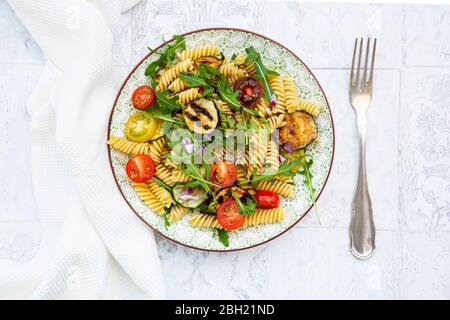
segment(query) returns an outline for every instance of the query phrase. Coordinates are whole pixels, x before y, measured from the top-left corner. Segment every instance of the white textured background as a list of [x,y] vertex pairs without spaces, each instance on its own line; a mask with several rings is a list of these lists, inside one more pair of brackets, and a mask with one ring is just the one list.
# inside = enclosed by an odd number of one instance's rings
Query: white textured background
[[[318,226],[313,218],[308,218],[280,238],[270,243],[247,251],[224,254],[198,252],[157,237],[170,298],[226,299],[271,298],[450,298],[450,6],[304,4],[291,2],[215,1],[148,1],[142,3],[123,15],[123,34],[114,47],[114,62],[121,76],[117,80],[118,86],[130,69],[147,51],[147,46],[155,47],[165,37],[195,29],[214,26],[238,27],[255,31],[274,38],[294,51],[311,67],[324,88],[330,102],[336,127],[336,149],[334,165],[329,182],[319,202],[322,225]],[[16,17],[5,0],[0,1],[0,258],[25,262],[32,259],[39,247],[40,230],[31,187],[29,120],[25,107],[26,100],[39,77],[44,61],[41,51]],[[366,262],[355,260],[348,251],[348,229],[351,205],[357,177],[357,139],[354,114],[348,100],[349,65],[355,36],[377,36],[379,41],[374,97],[369,116],[368,145],[368,173],[377,230],[377,253]]]

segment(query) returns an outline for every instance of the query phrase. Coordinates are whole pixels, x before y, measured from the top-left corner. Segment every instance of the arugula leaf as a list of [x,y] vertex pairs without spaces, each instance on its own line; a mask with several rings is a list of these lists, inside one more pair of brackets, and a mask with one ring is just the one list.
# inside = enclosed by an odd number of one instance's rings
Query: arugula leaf
[[166,90],[159,92],[155,90],[154,91],[156,96],[160,107],[161,108],[172,111],[177,110],[181,110],[181,105],[177,102],[178,98],[177,96],[170,96],[170,91]]
[[228,247],[229,245],[229,236],[227,231],[223,229],[215,229],[217,233],[219,240],[225,247]]
[[[239,92],[235,92],[231,86],[226,78],[216,69],[208,65],[203,64],[199,66],[199,78],[205,79],[208,84],[216,89],[221,98],[236,110],[240,110],[242,106],[241,106],[240,102],[237,97]],[[212,80],[214,75],[218,80]]]
[[224,127],[224,129],[228,129],[239,128],[241,125],[236,122],[235,118],[231,117],[230,117],[224,112],[220,109],[218,109],[220,115],[219,117],[221,121],[221,123]]
[[155,105],[155,107],[147,109],[144,111],[146,112],[154,118],[160,119],[171,123],[182,123],[181,121],[173,117],[171,111],[169,110],[165,110],[164,108],[156,107]]
[[291,153],[289,153],[283,148],[281,148],[280,151],[280,155],[289,160],[292,160],[298,158],[304,157],[306,152],[305,148],[300,149],[296,150]]
[[240,214],[243,215],[248,215],[252,214],[256,212],[256,200],[251,197],[245,197],[245,205],[233,190],[232,192],[232,195],[233,197],[236,201],[240,209]]
[[283,175],[284,176],[295,176],[298,171],[302,170],[303,162],[303,158],[299,158],[291,161],[286,161],[281,164],[278,171],[263,175],[258,175],[254,173],[251,179],[245,180],[239,183],[242,184],[255,183],[266,180],[267,181],[271,181],[277,176]]
[[199,168],[194,164],[190,163],[186,163],[186,167],[182,169],[183,172],[196,180],[197,186],[202,187],[206,192],[210,192],[210,188],[209,185],[215,185],[209,181],[204,179],[202,174]]
[[210,85],[207,80],[206,81],[203,77],[193,74],[187,73],[183,73],[181,74],[180,75],[180,79],[186,82],[189,86],[194,87],[204,87],[208,88],[211,86]]
[[262,61],[261,55],[255,50],[253,46],[250,47],[246,48],[247,56],[245,63],[252,62],[255,68],[256,72],[256,79],[261,81],[263,83],[265,99],[270,103],[273,98],[277,98],[272,88],[268,79],[268,75],[280,75],[276,72],[266,68]]
[[164,188],[171,193],[172,192],[172,188],[170,187],[162,181],[155,176],[153,176],[152,180],[154,181],[160,186]]
[[243,107],[242,110],[251,115],[256,115],[258,114],[256,110],[245,107]]
[[175,43],[166,51],[167,61],[167,63],[170,63],[175,59],[176,55],[176,51],[179,49],[183,50],[186,49],[185,39],[183,36],[177,35],[173,35],[174,40],[175,38]]
[[[146,76],[150,76],[153,78],[156,74],[165,64],[170,63],[175,59],[176,55],[176,49],[180,49],[184,50],[186,48],[184,36],[174,35],[175,42],[167,47],[167,50],[163,53],[157,53],[160,54],[158,59],[153,62],[146,68],[145,73]],[[153,54],[156,51],[151,50]]]
[[163,216],[165,229],[167,230],[170,225],[171,225],[169,219],[168,220],[168,216],[170,213],[171,207],[166,208],[164,210]]
[[[178,131],[174,131],[178,128],[177,127],[174,123],[170,122],[165,122],[162,124],[162,128],[168,141],[167,142],[168,146],[172,148],[174,148],[177,144],[181,142],[182,138]],[[170,154],[167,155],[170,156]]]
[[208,205],[208,210],[209,212],[216,213],[217,211],[217,206],[218,204],[216,199],[212,199]]
[[[166,90],[159,92],[156,90],[154,90],[157,99],[157,103],[152,107],[145,110],[144,111],[150,114],[152,117],[164,120],[168,122],[181,123],[182,121],[177,119],[173,119],[172,112],[181,111],[182,107],[177,101],[177,96],[170,96],[170,91]],[[154,88],[157,83],[153,82],[152,84]]]
[[240,110],[242,107],[240,102],[238,99],[238,92],[233,91],[233,90],[227,79],[222,75],[220,75],[218,85],[216,89],[217,89],[218,93],[224,102],[228,103],[235,111]]
[[217,210],[216,208],[217,202],[216,200],[211,200],[209,204],[206,204],[206,201],[201,204],[197,207],[197,210],[203,213],[216,214]]
[[204,157],[202,157],[202,165],[205,170],[205,175],[206,177],[210,177],[210,174],[211,168],[210,164],[207,163]]
[[239,129],[243,130],[247,130],[247,126],[244,124],[242,124],[238,123],[237,125],[236,123],[236,128]]
[[317,220],[320,225],[321,223],[314,195],[316,191],[312,184],[312,179],[311,168],[313,164],[313,160],[312,157],[308,156],[303,158],[302,157],[303,170],[299,173],[304,176],[304,180],[303,182],[308,189],[309,190],[310,198],[313,203]]
[[169,134],[174,127],[174,123],[168,122],[163,122],[162,126],[161,126],[166,136],[169,136]]
[[212,76],[220,76],[222,75],[218,69],[206,64],[202,64],[198,66],[199,71],[199,75],[203,78],[207,80],[211,80],[212,78]]
[[207,81],[211,81],[212,77],[212,73],[209,72],[207,68],[207,65],[202,64],[198,66],[198,76]]
[[209,88],[205,90],[204,90],[202,94],[201,95],[202,99],[204,97],[210,97],[210,98],[214,96],[214,89],[210,88]]
[[161,53],[156,50],[152,49],[151,47],[147,47],[148,50],[153,54],[161,55]]
[[[196,185],[194,186],[201,187],[207,192],[211,192],[210,186],[217,187],[221,188],[220,187],[220,185],[214,183],[204,178],[199,168],[194,164],[190,163],[186,163],[184,168],[182,168],[182,171],[186,174],[195,179],[195,181],[189,182],[185,185],[190,184],[189,186]],[[205,167],[207,172],[210,170],[208,165],[203,160],[203,166]]]
[[185,184],[184,183],[185,187],[192,188],[197,188],[202,187],[203,182],[198,180],[194,180],[187,182]]
[[162,127],[167,135],[169,135],[167,134],[173,131],[171,130],[182,130],[182,132],[180,131],[179,134],[186,135],[193,139],[193,137],[192,132],[188,129],[186,124],[182,121],[174,121],[170,123],[163,123]]

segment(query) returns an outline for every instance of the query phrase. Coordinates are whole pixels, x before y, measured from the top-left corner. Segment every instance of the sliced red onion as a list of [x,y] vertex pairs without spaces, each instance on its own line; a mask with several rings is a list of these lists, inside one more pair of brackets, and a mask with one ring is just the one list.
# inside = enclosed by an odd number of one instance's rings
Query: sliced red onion
[[191,188],[187,188],[186,190],[186,194],[189,195],[191,195],[193,193],[193,189]]
[[281,155],[279,155],[279,161],[282,163],[287,159]]
[[274,94],[273,94],[270,100],[270,104],[273,108],[274,107],[277,105],[276,95]]
[[184,195],[180,195],[179,198],[181,200],[185,201],[194,200],[194,201],[198,199],[198,196],[193,195],[183,194]]
[[190,154],[192,154],[193,153],[195,148],[194,144],[187,144],[189,145],[185,145],[184,147],[186,151]]
[[192,154],[193,153],[195,148],[194,144],[192,144],[190,139],[189,138],[185,138],[182,140],[182,144],[185,150],[190,154]]
[[265,112],[266,111],[268,115],[272,115],[272,111],[268,108],[265,108]]
[[283,145],[283,149],[289,153],[291,154],[293,153],[293,149],[291,145],[289,143],[286,143]]

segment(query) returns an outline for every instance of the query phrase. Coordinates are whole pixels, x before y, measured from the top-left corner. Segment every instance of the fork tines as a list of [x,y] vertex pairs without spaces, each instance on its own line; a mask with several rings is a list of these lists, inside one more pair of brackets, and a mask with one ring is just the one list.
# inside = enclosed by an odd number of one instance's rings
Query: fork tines
[[[369,52],[371,45],[371,40],[372,39],[368,38],[366,48],[366,53],[364,71],[362,80],[360,82],[360,78],[361,60],[363,47],[364,43],[362,38],[358,41],[356,37],[355,42],[352,62],[351,71],[351,76],[350,87],[368,87],[372,86],[375,55],[377,39],[374,39],[372,47],[370,74],[367,79],[367,71],[369,63]],[[358,63],[355,75],[355,60],[357,49],[357,47],[359,52],[358,57]]]

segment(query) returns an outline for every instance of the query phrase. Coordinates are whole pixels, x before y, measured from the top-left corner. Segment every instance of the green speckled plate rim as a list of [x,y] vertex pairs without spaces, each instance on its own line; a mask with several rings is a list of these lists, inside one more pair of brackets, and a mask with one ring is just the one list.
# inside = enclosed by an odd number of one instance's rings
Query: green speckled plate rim
[[[333,118],[328,99],[321,85],[311,70],[296,54],[286,47],[278,42],[270,38],[255,32],[239,28],[217,27],[194,30],[181,35],[185,36],[201,32],[218,30],[233,31],[248,33],[274,43],[290,53],[303,65],[312,76],[319,87],[327,104],[327,106],[331,122],[332,130],[332,149],[331,160],[328,172],[322,187],[316,198],[316,202],[318,201],[328,181],[334,161],[335,143],[335,131]],[[108,155],[111,169],[117,186],[124,200],[135,214],[142,221],[156,232],[165,238],[186,247],[198,250],[210,252],[229,252],[250,249],[266,243],[275,239],[282,235],[292,228],[304,218],[309,213],[313,206],[313,203],[300,218],[294,223],[278,234],[266,240],[250,246],[239,248],[218,250],[212,249],[195,247],[178,241],[167,236],[155,228],[140,216],[126,198],[122,190],[115,173],[113,165],[111,148],[108,144]],[[115,107],[122,92],[129,79],[135,72],[139,66],[154,53],[150,52],[132,69],[122,84],[118,92],[110,114],[107,135],[107,142],[110,138],[111,126]],[[161,44],[161,45],[154,49],[155,51],[175,40],[171,39]]]

